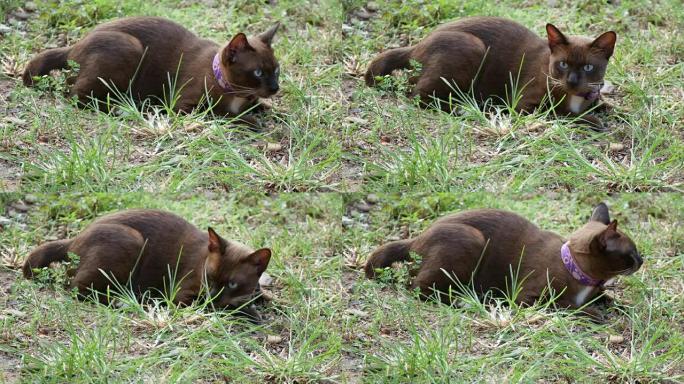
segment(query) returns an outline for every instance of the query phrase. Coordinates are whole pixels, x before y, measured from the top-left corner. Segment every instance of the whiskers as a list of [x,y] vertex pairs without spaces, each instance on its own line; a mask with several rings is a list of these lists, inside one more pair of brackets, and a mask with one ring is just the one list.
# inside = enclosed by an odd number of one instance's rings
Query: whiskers
[[547,79],[549,84],[551,84],[552,88],[553,89],[560,88],[564,89],[565,88],[565,84],[562,80],[555,78],[549,74],[547,74]]
[[228,93],[235,96],[244,97],[257,96],[258,90],[256,89],[231,83],[229,83],[229,84],[232,89],[232,91]]
[[619,275],[630,275],[637,271],[639,268],[638,262],[637,264],[635,260],[634,265],[630,267],[619,270],[613,271],[609,273],[614,276]]
[[[566,89],[565,81],[554,77],[550,74],[546,74],[548,82],[552,87],[552,89],[558,89],[556,88]],[[605,85],[603,81],[598,82],[587,82],[585,86],[591,89],[591,90],[598,91]],[[581,89],[582,87],[578,87]]]

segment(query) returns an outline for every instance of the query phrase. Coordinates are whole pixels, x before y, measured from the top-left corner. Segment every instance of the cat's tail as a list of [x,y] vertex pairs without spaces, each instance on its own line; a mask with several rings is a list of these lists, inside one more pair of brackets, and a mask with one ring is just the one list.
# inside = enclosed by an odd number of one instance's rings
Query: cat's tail
[[410,250],[412,239],[394,241],[383,245],[374,251],[369,258],[365,266],[365,273],[367,278],[374,278],[376,275],[376,269],[381,269],[391,266],[393,263],[407,261],[410,259]]
[[59,48],[49,49],[35,56],[27,65],[22,76],[23,82],[25,86],[31,86],[34,84],[33,77],[47,75],[51,70],[58,69],[63,69],[67,67],[67,62],[68,54],[72,47],[63,47]]
[[372,86],[376,84],[376,77],[391,74],[392,71],[399,69],[405,69],[409,67],[411,55],[413,47],[403,47],[387,50],[379,55],[372,61],[367,70],[365,76],[365,81],[368,86]]
[[48,242],[41,245],[31,252],[23,266],[23,275],[28,279],[33,278],[33,268],[41,268],[49,266],[52,262],[64,261],[67,259],[68,249],[72,241],[71,239],[66,239],[64,240],[60,240]]

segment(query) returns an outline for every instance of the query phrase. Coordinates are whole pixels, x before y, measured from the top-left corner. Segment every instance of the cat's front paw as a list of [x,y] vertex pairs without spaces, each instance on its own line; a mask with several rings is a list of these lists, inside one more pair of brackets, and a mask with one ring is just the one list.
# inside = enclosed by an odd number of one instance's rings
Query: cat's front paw
[[255,130],[259,130],[261,127],[260,123],[258,119],[251,115],[241,115],[237,120],[237,122],[245,125],[249,127],[250,129]]
[[587,125],[593,130],[598,132],[602,132],[606,131],[607,127],[602,123],[600,119],[595,116],[591,115],[585,115],[580,118],[579,121]]
[[602,291],[599,295],[597,295],[595,300],[593,302],[594,305],[600,305],[605,307],[609,307],[614,305],[614,298],[606,292]]
[[596,106],[593,111],[595,112],[608,113],[612,112],[615,109],[613,105],[603,100],[599,100],[596,105]]
[[601,310],[597,307],[593,305],[590,305],[580,310],[580,314],[588,317],[593,323],[601,324],[606,322],[606,317]]
[[234,315],[241,317],[254,324],[257,325],[261,324],[264,320],[254,304],[248,304],[233,310]]

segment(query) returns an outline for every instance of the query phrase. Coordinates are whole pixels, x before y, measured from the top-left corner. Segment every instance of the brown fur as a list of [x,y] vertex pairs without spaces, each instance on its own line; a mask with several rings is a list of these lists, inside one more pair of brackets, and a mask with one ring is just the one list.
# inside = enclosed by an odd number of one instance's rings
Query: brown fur
[[[560,249],[565,240],[555,233],[542,230],[526,219],[512,212],[489,209],[462,212],[441,218],[417,237],[385,244],[373,252],[365,267],[366,277],[373,278],[376,274],[376,269],[391,266],[394,262],[409,260],[409,252],[414,252],[422,258],[420,264],[413,272],[412,288],[418,288],[424,297],[432,295],[435,290],[446,294],[450,289],[459,290],[453,279],[465,285],[472,283],[477,292],[505,292],[511,281],[511,271],[518,271],[518,280],[524,279],[522,291],[517,298],[517,303],[530,304],[537,300],[548,285],[547,275],[551,285],[557,293],[563,292],[556,304],[562,307],[578,308],[586,302],[577,303],[574,298],[584,288],[567,270],[560,257]],[[595,209],[590,222],[569,236],[569,246],[572,254],[584,272],[595,278],[606,280],[619,274],[635,272],[641,265],[642,260],[634,244],[629,237],[618,231],[616,222],[609,223],[608,209],[603,203]],[[600,288],[595,288],[587,298],[591,299],[600,293]]]
[[187,305],[197,298],[204,285],[213,295],[218,295],[213,304],[219,307],[237,307],[250,300],[258,286],[258,279],[267,266],[272,252],[266,248],[255,251],[237,242],[224,240],[210,228],[207,232],[201,231],[182,218],[169,212],[154,210],[128,210],[104,216],[95,221],[74,238],[49,242],[41,245],[30,254],[22,268],[25,278],[33,278],[33,269],[46,267],[52,262],[66,260],[68,251],[80,257],[79,264],[75,271],[70,271],[72,288],[77,288],[81,295],[86,296],[93,290],[104,293],[111,284],[110,280],[102,274],[101,270],[123,285],[129,284],[138,293],[151,289],[161,291],[170,286],[169,271],[175,274],[176,283],[181,286],[174,300],[178,304]]
[[[238,32],[226,46],[222,47],[212,41],[200,38],[179,24],[160,17],[131,17],[117,20],[100,25],[70,47],[51,49],[43,52],[32,59],[27,66],[23,75],[24,85],[31,86],[35,76],[47,75],[51,70],[65,68],[70,59],[80,66],[77,78],[68,80],[71,84],[71,94],[77,96],[82,103],[88,103],[92,97],[104,101],[109,91],[99,78],[103,79],[125,93],[130,88],[134,96],[140,99],[155,97],[163,100],[169,88],[169,79],[174,79],[178,71],[177,90],[182,86],[180,99],[175,107],[176,111],[189,112],[198,107],[203,96],[208,93],[214,102],[219,101],[213,111],[220,115],[237,115],[254,106],[259,97],[270,97],[278,91],[279,66],[270,46],[278,25],[259,35],[250,37]],[[212,68],[213,58],[217,52],[221,52],[221,66],[223,73],[235,90],[231,93],[225,93],[217,83]],[[261,68],[263,75],[258,79],[253,72]],[[244,98],[244,103],[236,102],[236,98]]]
[[[616,36],[614,32],[606,32],[595,40],[582,37],[566,37],[553,25],[547,24],[548,40],[544,40],[522,25],[507,19],[492,17],[466,18],[442,25],[415,46],[386,50],[372,61],[365,75],[366,83],[370,86],[375,85],[376,77],[391,74],[392,70],[409,68],[411,59],[422,64],[422,72],[409,80],[414,86],[413,95],[419,96],[425,105],[431,104],[434,98],[446,101],[457,96],[443,78],[457,86],[460,91],[468,93],[472,90],[476,98],[483,100],[491,97],[511,101],[511,78],[516,79],[519,72],[518,89],[525,85],[522,98],[515,107],[517,111],[530,111],[539,106],[549,88],[555,101],[563,100],[556,109],[559,113],[577,116],[585,112],[593,103],[584,103],[578,112],[571,111],[569,103],[572,96],[600,88],[608,61],[613,52]],[[600,128],[600,122],[592,116],[585,119]],[[586,64],[594,65],[594,70],[587,72],[582,70]],[[559,66],[561,60],[570,66],[563,71]],[[443,109],[450,109],[449,102],[444,102]],[[571,73],[572,81],[568,81]]]

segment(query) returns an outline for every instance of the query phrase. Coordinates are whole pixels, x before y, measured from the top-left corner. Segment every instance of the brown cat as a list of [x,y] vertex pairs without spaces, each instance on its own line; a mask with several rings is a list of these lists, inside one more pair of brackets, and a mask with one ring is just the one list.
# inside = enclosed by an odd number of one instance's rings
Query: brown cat
[[[434,97],[447,102],[451,96],[457,99],[452,87],[466,93],[472,90],[477,99],[498,98],[513,102],[511,79],[517,79],[518,89],[523,95],[515,106],[515,110],[528,112],[538,107],[549,90],[553,101],[560,104],[555,108],[558,113],[579,116],[598,101],[606,68],[614,49],[617,34],[611,31],[604,33],[595,39],[576,36],[567,37],[551,24],[546,25],[548,39],[544,40],[525,27],[508,19],[492,17],[472,17],[444,24],[414,46],[392,49],[384,52],[372,61],[365,75],[366,82],[370,87],[376,83],[376,77],[388,75],[394,70],[408,68],[412,59],[423,65],[420,74],[408,80],[414,86],[413,95],[419,96],[424,104],[430,104]],[[583,117],[598,129],[602,129],[601,122],[594,116]],[[448,103],[442,103],[443,109],[450,109]]]
[[[601,203],[595,208],[590,221],[570,236],[567,240],[552,232],[542,230],[526,219],[512,212],[492,209],[471,210],[443,217],[415,238],[391,242],[382,246],[373,252],[365,267],[366,277],[373,278],[376,274],[376,269],[388,267],[396,262],[409,260],[411,251],[422,257],[420,263],[412,273],[412,288],[419,288],[423,297],[428,297],[436,291],[448,292],[450,288],[458,291],[457,281],[467,286],[470,282],[480,295],[487,291],[504,292],[511,283],[511,271],[517,271],[518,280],[522,280],[522,290],[515,301],[522,304],[530,304],[538,300],[549,283],[557,293],[562,293],[555,303],[560,307],[579,308],[602,292],[602,286],[608,280],[620,274],[630,274],[639,269],[643,261],[635,245],[629,237],[617,230],[617,221],[610,221],[607,205]],[[597,314],[596,310],[588,307],[585,312]],[[447,297],[442,296],[443,301],[450,301]]]
[[258,36],[248,37],[242,33],[236,34],[228,44],[222,47],[212,41],[200,38],[182,26],[172,21],[157,17],[131,17],[116,20],[100,25],[70,47],[50,49],[39,54],[30,61],[23,74],[23,83],[28,86],[33,84],[33,77],[45,75],[54,69],[66,69],[69,59],[79,64],[78,76],[70,80],[72,95],[76,95],[82,103],[88,103],[92,97],[103,101],[110,91],[100,78],[124,92],[130,88],[134,96],[140,99],[151,97],[162,99],[169,93],[169,79],[177,78],[177,89],[182,95],[173,109],[187,113],[198,107],[207,93],[216,104],[213,108],[214,113],[221,115],[237,115],[254,106],[260,98],[272,97],[278,90],[279,65],[274,55],[271,44],[279,23]]
[[204,233],[182,218],[172,213],[163,211],[138,209],[122,211],[104,216],[95,221],[74,238],[49,242],[41,245],[30,254],[23,267],[24,276],[30,279],[33,275],[33,269],[47,267],[50,263],[66,260],[68,251],[80,257],[78,267],[68,273],[72,276],[71,287],[76,288],[82,296],[88,295],[92,290],[104,293],[111,284],[104,272],[123,285],[129,284],[138,293],[151,289],[162,291],[170,286],[169,271],[175,274],[176,282],[180,287],[173,301],[178,304],[187,305],[197,298],[203,288],[215,296],[214,305],[221,308],[232,308],[239,307],[253,298],[260,277],[267,267],[271,254],[270,248],[263,248],[256,251],[237,242],[224,240],[210,228]]

